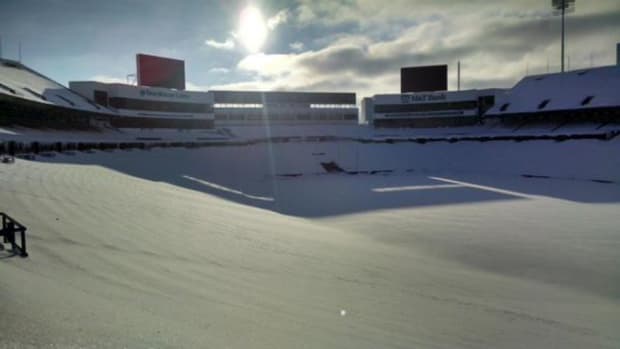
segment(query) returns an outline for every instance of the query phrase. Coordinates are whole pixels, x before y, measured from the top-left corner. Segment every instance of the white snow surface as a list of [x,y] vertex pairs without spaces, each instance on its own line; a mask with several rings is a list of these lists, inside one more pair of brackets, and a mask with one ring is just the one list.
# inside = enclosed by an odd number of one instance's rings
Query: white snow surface
[[[111,112],[105,108],[101,107],[97,109],[83,97],[62,85],[19,63],[0,59],[0,83],[9,88],[14,90],[14,94],[4,88],[0,88],[0,94],[45,104],[51,104],[63,107],[95,112]],[[25,89],[29,89],[39,95],[38,96]],[[45,100],[41,99],[40,95],[45,97]]]
[[[163,149],[65,154],[0,166],[0,209],[29,227],[29,258],[11,257],[9,251],[0,251],[0,347],[137,348],[539,348],[617,348],[620,341],[620,214],[620,141],[508,142],[442,144],[363,144],[352,142],[266,144],[194,149]],[[390,174],[325,174],[320,163],[334,161],[347,170],[394,170]],[[523,178],[522,174],[545,175],[551,178]],[[298,177],[283,177],[278,174],[304,174]],[[591,182],[601,178],[613,183]]]
[[413,137],[439,137],[486,136],[549,135],[563,135],[600,133],[620,130],[620,125],[616,123],[604,125],[593,123],[567,124],[560,127],[556,124],[536,124],[528,125],[515,129],[515,127],[503,127],[496,123],[490,122],[484,125],[464,127],[424,128],[410,128],[398,129],[376,128],[365,125],[270,125],[248,126],[233,126],[210,129],[104,129],[93,131],[35,129],[20,127],[0,127],[0,141],[45,142],[126,142],[139,141],[143,142],[172,141],[236,140],[258,140],[274,137],[330,137],[356,139],[407,139]]
[[[545,111],[564,110],[575,110],[602,107],[617,107],[620,103],[620,95],[617,91],[620,87],[620,65],[615,65],[565,72],[527,76],[520,81],[502,97],[498,99],[493,107],[488,111],[487,115],[499,116],[503,114],[524,113],[535,113],[541,110],[539,106],[544,100],[548,101],[544,109]],[[586,104],[581,104],[587,97],[591,97],[591,101]],[[510,105],[502,111],[504,104]]]

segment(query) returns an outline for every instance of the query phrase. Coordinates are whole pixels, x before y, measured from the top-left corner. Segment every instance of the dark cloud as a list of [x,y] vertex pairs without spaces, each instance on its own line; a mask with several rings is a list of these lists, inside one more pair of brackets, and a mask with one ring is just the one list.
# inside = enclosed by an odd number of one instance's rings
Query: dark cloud
[[318,74],[328,74],[348,72],[367,77],[375,77],[398,69],[403,66],[445,63],[451,63],[455,61],[460,57],[464,57],[470,54],[474,50],[466,47],[440,48],[430,53],[410,53],[410,47],[405,47],[397,54],[387,57],[376,57],[371,55],[367,50],[362,47],[337,47],[322,51],[303,57],[299,62],[300,66]]
[[464,75],[461,80],[461,89],[469,89],[478,88],[476,89],[485,88],[508,88],[513,86],[517,81],[516,77],[495,78],[489,77],[490,78],[473,77],[463,74]]
[[[559,41],[559,17],[544,17],[542,18],[527,18],[514,22],[507,23],[499,21],[492,22],[477,34],[468,40],[452,46],[438,46],[429,51],[412,52],[411,42],[405,41],[391,49],[396,52],[388,57],[372,55],[364,45],[342,45],[303,55],[299,61],[299,66],[317,74],[332,75],[345,72],[367,77],[377,77],[394,71],[403,66],[445,63],[452,63],[458,60],[466,60],[470,57],[483,53],[492,56],[499,62],[519,61],[524,55],[541,50]],[[574,14],[567,22],[567,31],[572,41],[597,35],[599,33],[620,32],[620,10],[610,12],[579,16]],[[515,79],[488,79],[476,81],[477,84],[484,85],[495,83],[505,85]]]
[[[560,17],[555,16],[536,20],[528,19],[508,24],[498,23],[493,27],[486,29],[483,35],[478,38],[477,42],[490,42],[489,49],[499,52],[508,50],[514,53],[547,46],[552,43],[558,41],[561,28]],[[572,40],[581,39],[603,33],[616,33],[620,36],[620,8],[614,11],[584,15],[568,15],[566,22],[566,31]]]

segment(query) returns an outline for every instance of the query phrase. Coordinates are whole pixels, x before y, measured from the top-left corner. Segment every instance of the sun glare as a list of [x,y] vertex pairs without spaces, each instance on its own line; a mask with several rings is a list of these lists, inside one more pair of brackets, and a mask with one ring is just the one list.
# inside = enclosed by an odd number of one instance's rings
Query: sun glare
[[262,47],[267,37],[267,29],[265,21],[260,10],[253,6],[249,6],[244,8],[240,16],[240,24],[238,33],[239,39],[249,52],[258,52]]

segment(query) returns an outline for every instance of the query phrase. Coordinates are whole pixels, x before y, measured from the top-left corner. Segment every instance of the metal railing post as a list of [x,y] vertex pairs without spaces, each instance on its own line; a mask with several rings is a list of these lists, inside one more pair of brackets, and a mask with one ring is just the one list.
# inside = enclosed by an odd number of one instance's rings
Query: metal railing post
[[15,233],[15,226],[13,222],[8,222],[6,231],[5,232],[5,238],[9,237],[8,238],[8,242],[10,243],[13,250],[14,251],[16,250]]
[[22,246],[21,251],[21,255],[22,257],[26,257],[28,256],[26,242],[25,234],[26,230],[27,229],[23,228],[21,230],[21,242]]
[[[14,253],[18,252],[21,257],[28,257],[26,239],[26,232],[27,228],[20,224],[4,213],[0,211],[0,216],[2,219],[2,228],[0,232],[3,238],[3,243],[10,243],[12,249]],[[20,232],[21,243],[22,244],[18,245],[16,233]]]

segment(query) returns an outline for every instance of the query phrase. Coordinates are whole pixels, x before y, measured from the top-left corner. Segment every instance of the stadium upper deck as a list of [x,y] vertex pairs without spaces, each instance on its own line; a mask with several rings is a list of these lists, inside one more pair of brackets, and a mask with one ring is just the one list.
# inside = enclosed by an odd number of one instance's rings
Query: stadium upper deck
[[69,125],[73,128],[89,128],[100,122],[105,122],[113,112],[105,107],[101,106],[18,62],[4,59],[0,59],[0,124],[9,125],[19,125],[43,128],[62,128]]
[[527,114],[532,114],[548,112],[569,111],[577,112],[589,110],[620,109],[620,66],[607,66],[571,71],[564,73],[557,73],[527,76],[520,81],[505,94],[498,98],[497,103],[488,111],[487,116],[496,117],[504,117]]
[[358,125],[358,112],[355,93],[296,92],[274,91],[212,91],[215,102],[215,113],[216,125],[227,126],[233,126],[254,125],[267,123],[272,124],[291,124],[295,125],[320,124],[339,124]]
[[474,125],[480,123],[482,117],[487,110],[494,105],[496,99],[500,97],[506,92],[502,89],[485,89],[481,90],[449,91],[391,94],[376,95],[363,101],[363,117],[370,123],[377,127],[426,127]]
[[103,107],[50,79],[18,62],[4,59],[0,59],[0,97],[7,102],[9,100],[26,102],[34,102],[47,105],[81,110],[86,111],[107,113],[111,111]]
[[119,127],[191,128],[213,128],[213,95],[207,92],[187,91],[156,87],[139,86],[115,83],[103,83],[92,81],[75,81],[70,83],[70,88],[84,96],[113,111],[115,115],[111,120],[112,125]]
[[362,100],[360,114],[357,107],[355,93],[298,92],[276,91],[215,91],[201,92],[121,84],[107,84],[91,81],[70,83],[71,90],[16,61],[0,60],[0,125],[19,125],[34,128],[90,128],[94,125],[121,128],[203,129],[217,127],[261,127],[265,125],[300,126],[308,127],[312,125],[329,127],[342,126],[356,127],[365,121],[375,127],[408,128],[461,127],[466,126],[488,130],[488,126],[496,124],[521,127],[535,123],[553,123],[560,128],[575,122],[603,125],[618,125],[620,118],[620,65],[525,77],[511,89],[492,89],[457,91],[440,91],[377,95]]

